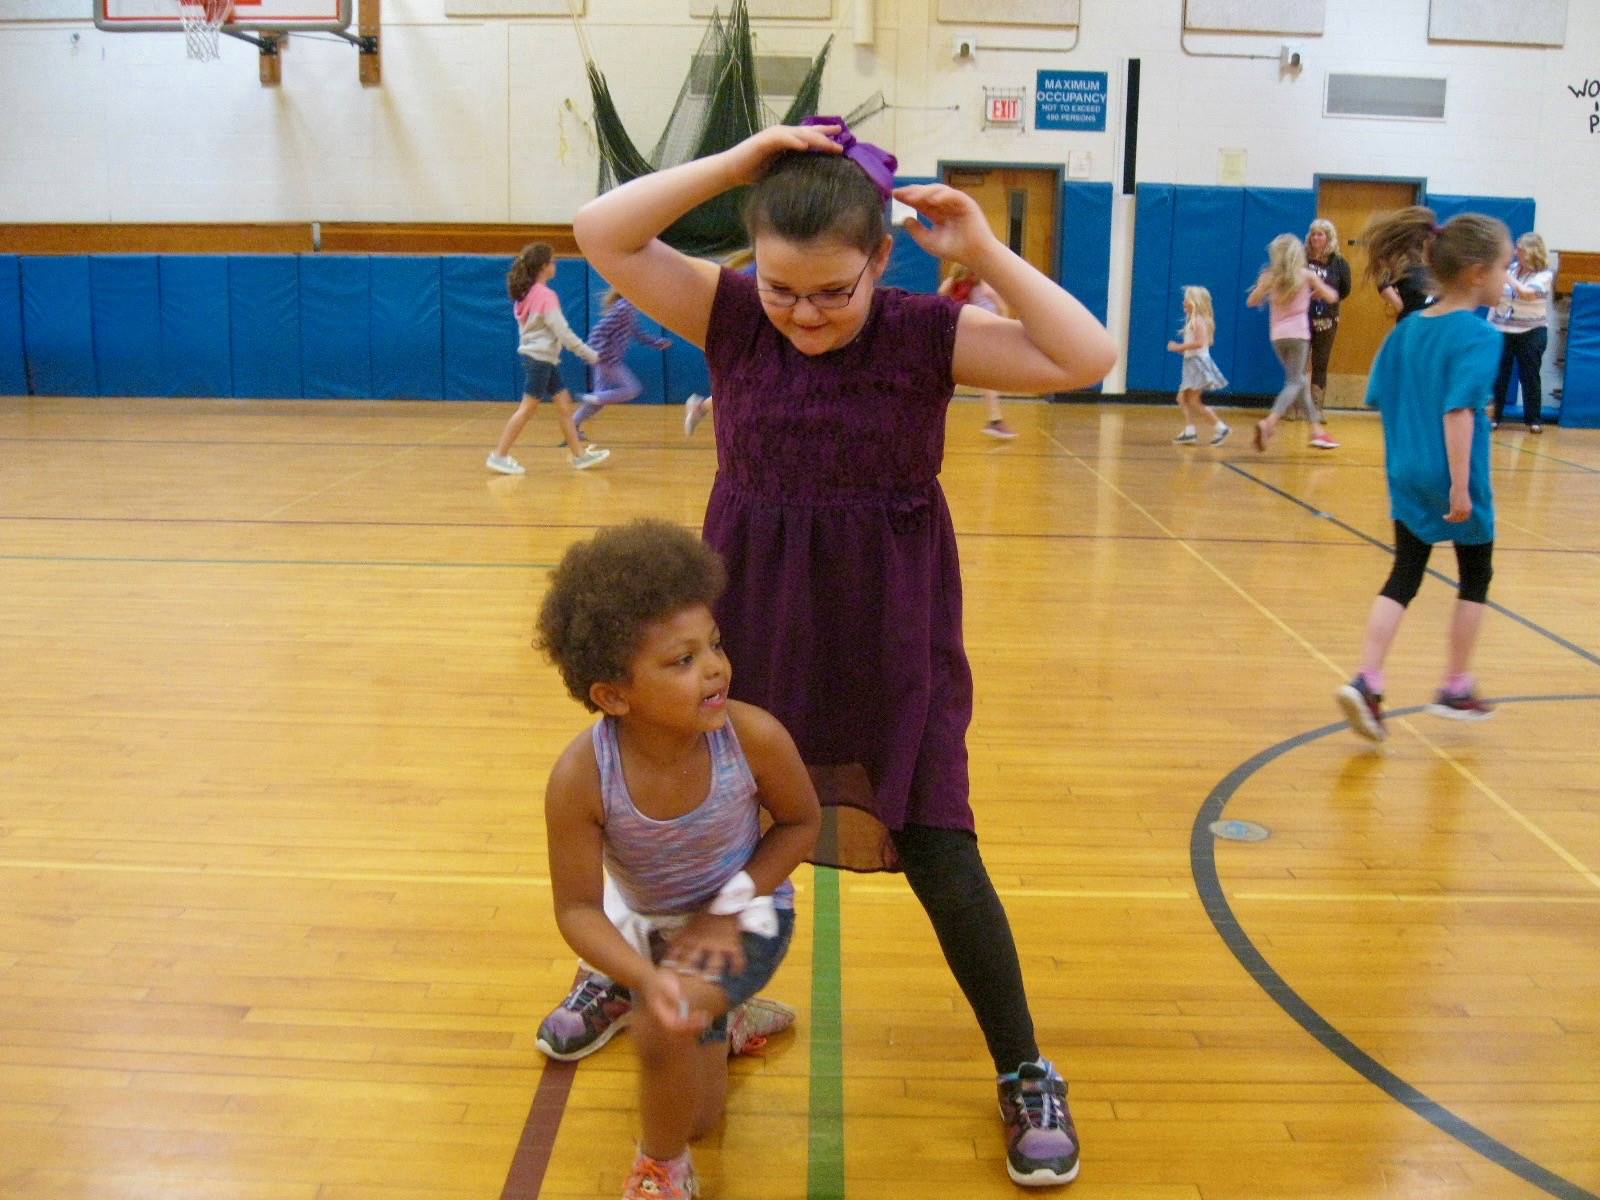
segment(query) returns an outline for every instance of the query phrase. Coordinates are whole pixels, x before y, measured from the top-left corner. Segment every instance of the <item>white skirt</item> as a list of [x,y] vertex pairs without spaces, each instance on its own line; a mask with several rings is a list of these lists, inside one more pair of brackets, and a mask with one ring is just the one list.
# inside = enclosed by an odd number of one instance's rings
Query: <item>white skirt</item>
[[1209,352],[1202,352],[1184,356],[1180,390],[1207,391],[1218,390],[1227,386],[1228,381],[1214,362]]

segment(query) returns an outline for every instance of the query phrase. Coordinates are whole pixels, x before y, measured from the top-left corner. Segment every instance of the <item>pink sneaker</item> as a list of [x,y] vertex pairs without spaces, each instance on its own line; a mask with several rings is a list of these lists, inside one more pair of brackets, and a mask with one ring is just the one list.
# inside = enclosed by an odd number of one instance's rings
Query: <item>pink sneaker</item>
[[1336,449],[1340,447],[1340,442],[1327,435],[1321,435],[1310,440],[1309,445],[1313,448],[1328,450]]
[[662,1162],[638,1153],[622,1196],[622,1200],[692,1200],[699,1195],[698,1181],[687,1151],[680,1158],[671,1162]]

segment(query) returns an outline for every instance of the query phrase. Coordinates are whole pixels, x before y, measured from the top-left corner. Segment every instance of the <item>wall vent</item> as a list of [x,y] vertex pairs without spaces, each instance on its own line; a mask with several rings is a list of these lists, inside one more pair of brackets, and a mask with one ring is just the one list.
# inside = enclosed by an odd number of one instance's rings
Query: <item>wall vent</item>
[[1445,120],[1446,78],[1368,75],[1330,72],[1327,77],[1324,116],[1425,121],[1441,121]]

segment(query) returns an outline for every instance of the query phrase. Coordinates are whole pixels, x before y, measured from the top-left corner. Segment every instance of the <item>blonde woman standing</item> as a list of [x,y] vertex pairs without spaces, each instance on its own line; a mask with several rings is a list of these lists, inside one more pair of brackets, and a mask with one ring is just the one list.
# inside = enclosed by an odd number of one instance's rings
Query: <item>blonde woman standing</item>
[[1493,426],[1499,426],[1508,395],[1513,363],[1517,371],[1523,400],[1524,423],[1531,434],[1541,434],[1542,400],[1540,369],[1548,340],[1549,300],[1553,279],[1545,243],[1540,234],[1529,232],[1516,241],[1517,255],[1507,273],[1502,299],[1491,312],[1490,322],[1504,334],[1502,354],[1495,386],[1493,405]]
[[1257,451],[1265,451],[1283,414],[1297,401],[1304,408],[1312,428],[1311,447],[1334,450],[1340,444],[1329,436],[1316,403],[1312,398],[1307,370],[1311,334],[1309,309],[1313,296],[1327,303],[1338,301],[1338,293],[1308,268],[1304,245],[1292,234],[1282,234],[1268,244],[1269,259],[1246,301],[1252,307],[1269,304],[1271,343],[1285,370],[1285,382],[1270,412],[1255,428],[1254,441]]
[[1339,321],[1340,304],[1351,292],[1352,278],[1349,262],[1338,253],[1339,238],[1336,228],[1330,220],[1319,218],[1311,223],[1305,241],[1308,268],[1337,293],[1337,298],[1333,303],[1314,296],[1310,304],[1310,378],[1312,397],[1319,409],[1323,406],[1328,370]]

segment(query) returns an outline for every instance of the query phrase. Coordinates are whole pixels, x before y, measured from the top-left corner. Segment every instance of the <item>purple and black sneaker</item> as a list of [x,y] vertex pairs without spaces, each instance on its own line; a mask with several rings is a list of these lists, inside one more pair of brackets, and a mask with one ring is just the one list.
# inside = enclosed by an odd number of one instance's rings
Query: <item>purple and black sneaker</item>
[[998,1077],[999,1107],[1007,1132],[1007,1171],[1013,1182],[1023,1186],[1042,1187],[1069,1183],[1077,1176],[1080,1167],[1078,1138],[1067,1102],[1067,1085],[1051,1063],[1041,1058],[1038,1062],[1022,1064],[1016,1072]]
[[631,1018],[631,996],[627,988],[603,976],[580,967],[570,994],[541,1022],[536,1039],[537,1048],[548,1057],[560,1061],[575,1061],[595,1052],[627,1025]]

